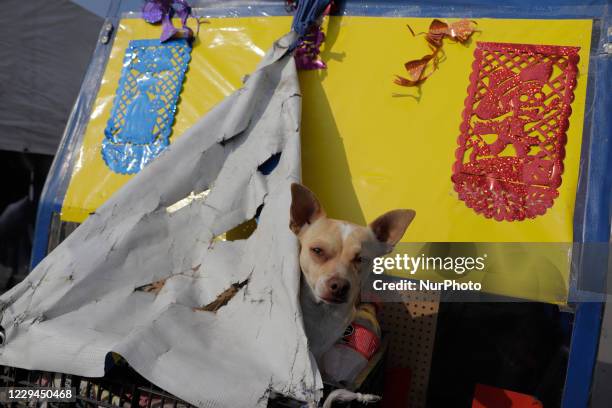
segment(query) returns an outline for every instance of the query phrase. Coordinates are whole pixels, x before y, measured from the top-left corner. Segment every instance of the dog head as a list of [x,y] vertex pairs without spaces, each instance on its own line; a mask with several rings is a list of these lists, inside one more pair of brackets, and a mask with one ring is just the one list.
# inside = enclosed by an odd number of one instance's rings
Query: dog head
[[317,302],[323,302],[331,304],[341,304],[355,301],[359,293],[362,277],[368,270],[373,258],[389,253],[401,238],[416,214],[413,210],[394,210],[383,214],[366,227],[339,220],[328,218],[325,212],[314,194],[304,186],[295,183],[291,185],[292,201],[290,215],[290,228],[296,235],[300,243],[300,265],[305,279]]

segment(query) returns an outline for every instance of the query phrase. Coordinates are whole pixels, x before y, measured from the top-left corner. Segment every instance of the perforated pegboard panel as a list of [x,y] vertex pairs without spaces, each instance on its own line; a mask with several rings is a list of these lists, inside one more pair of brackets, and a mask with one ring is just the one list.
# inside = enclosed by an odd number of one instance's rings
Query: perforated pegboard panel
[[405,384],[410,388],[408,400],[401,408],[424,408],[426,404],[427,389],[433,350],[439,305],[440,294],[436,291],[425,291],[419,292],[407,291],[402,294],[404,303],[384,303],[380,316],[382,329],[387,333],[390,341],[387,357],[387,366],[394,367],[409,368],[411,372],[410,384]]

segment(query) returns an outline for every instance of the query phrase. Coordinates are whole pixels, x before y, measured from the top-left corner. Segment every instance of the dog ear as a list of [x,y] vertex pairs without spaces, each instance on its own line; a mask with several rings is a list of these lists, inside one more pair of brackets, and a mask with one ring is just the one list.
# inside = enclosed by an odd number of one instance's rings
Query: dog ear
[[294,182],[291,187],[292,200],[290,214],[290,229],[297,235],[305,224],[310,224],[320,217],[326,215],[314,193],[304,186]]
[[370,224],[370,227],[378,241],[394,246],[402,237],[407,228],[414,218],[416,214],[415,210],[399,209],[387,212],[379,217]]

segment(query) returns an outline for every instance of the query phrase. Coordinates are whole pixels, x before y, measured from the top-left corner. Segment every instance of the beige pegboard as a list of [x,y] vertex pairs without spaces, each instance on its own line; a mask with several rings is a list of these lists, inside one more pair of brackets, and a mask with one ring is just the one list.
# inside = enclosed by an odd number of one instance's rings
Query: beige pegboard
[[419,292],[407,291],[402,293],[403,303],[384,303],[381,315],[381,327],[389,335],[389,342],[387,367],[394,367],[409,368],[411,373],[409,398],[405,406],[411,408],[425,408],[427,390],[435,337],[440,295],[438,291],[423,291]]

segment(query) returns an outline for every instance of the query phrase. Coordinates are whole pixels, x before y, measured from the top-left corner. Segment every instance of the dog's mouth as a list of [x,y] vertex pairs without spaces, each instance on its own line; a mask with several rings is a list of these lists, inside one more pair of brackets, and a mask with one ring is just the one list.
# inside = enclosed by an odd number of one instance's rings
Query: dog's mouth
[[339,299],[330,297],[326,297],[316,296],[325,303],[330,304],[336,304],[334,305],[342,304],[347,302],[347,299]]

